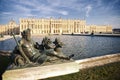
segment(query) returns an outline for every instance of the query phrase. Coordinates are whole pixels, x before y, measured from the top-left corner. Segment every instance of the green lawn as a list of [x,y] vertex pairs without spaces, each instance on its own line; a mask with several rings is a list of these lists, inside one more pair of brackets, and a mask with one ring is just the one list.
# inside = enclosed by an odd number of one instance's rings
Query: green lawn
[[115,62],[117,63],[113,63],[102,66],[90,68],[88,69],[81,70],[77,73],[67,75],[56,77],[45,79],[43,80],[120,80],[120,62]]

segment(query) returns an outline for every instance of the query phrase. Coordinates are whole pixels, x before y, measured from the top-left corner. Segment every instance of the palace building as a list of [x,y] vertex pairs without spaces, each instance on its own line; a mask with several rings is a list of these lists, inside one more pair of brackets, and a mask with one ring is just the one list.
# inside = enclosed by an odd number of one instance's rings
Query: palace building
[[94,32],[95,33],[112,33],[112,27],[108,25],[102,25],[104,26],[98,25],[100,26],[96,25],[86,25],[86,20],[72,19],[66,19],[58,18],[60,19],[48,18],[50,19],[46,18],[22,18],[18,21],[20,21],[20,23],[18,26],[15,22],[15,21],[12,20],[8,23],[10,24],[4,25],[0,25],[0,34],[4,34],[8,35],[12,32],[16,34],[18,34],[24,30],[29,28],[31,29],[31,33],[34,35],[49,34],[81,34]]
[[84,20],[78,20],[64,19],[59,18],[61,19],[55,19],[49,18],[51,19],[46,19],[40,18],[42,19],[27,18],[29,19],[20,19],[20,32],[28,28],[30,28],[32,30],[32,34],[69,34],[76,33],[80,33],[86,31],[84,30],[86,23],[86,21]]
[[85,31],[85,32],[92,33],[92,32],[97,33],[112,33],[112,27],[109,25],[87,25]]
[[0,25],[0,34],[9,35],[12,33],[17,34],[19,34],[19,25],[16,24],[14,20],[11,20],[8,24],[4,25]]

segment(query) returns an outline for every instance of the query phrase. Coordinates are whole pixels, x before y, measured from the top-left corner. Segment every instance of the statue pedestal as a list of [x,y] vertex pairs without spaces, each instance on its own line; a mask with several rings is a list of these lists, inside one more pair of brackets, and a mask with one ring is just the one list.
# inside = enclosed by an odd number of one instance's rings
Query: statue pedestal
[[21,69],[9,70],[5,72],[3,76],[3,80],[31,80],[42,79],[52,77],[63,75],[64,75],[77,72],[79,71],[79,65],[77,63],[73,62],[67,62],[69,63],[56,64],[44,66],[33,67]]

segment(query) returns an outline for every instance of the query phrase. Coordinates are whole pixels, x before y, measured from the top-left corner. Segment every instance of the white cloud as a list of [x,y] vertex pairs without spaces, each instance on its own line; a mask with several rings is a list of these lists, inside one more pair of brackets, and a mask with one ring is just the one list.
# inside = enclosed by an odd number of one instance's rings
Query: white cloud
[[68,15],[68,12],[66,11],[56,11],[59,13],[63,15]]
[[[49,15],[47,16],[52,15],[54,14],[52,13],[57,14],[64,15],[68,15],[69,13],[69,11],[61,7],[63,7],[70,8],[74,10],[82,10],[80,6],[82,4],[77,4],[77,2],[76,4],[77,0],[68,0],[70,1],[66,0],[64,1],[58,0],[47,0],[46,4],[45,2],[43,3],[39,0],[31,0],[33,1],[25,0],[19,0],[17,1],[13,0],[15,4],[16,3],[18,4],[13,5],[13,8],[15,8],[13,12],[14,13],[16,13],[20,15],[20,14],[23,15],[27,15],[25,16],[30,15],[34,15],[32,14],[36,15],[40,15],[38,14],[43,15]],[[36,13],[33,12],[38,12]]]
[[59,0],[48,0],[46,1],[50,4],[49,5],[55,8],[61,8],[59,7],[66,8],[78,11],[82,11],[85,5],[84,3],[79,2],[77,2],[82,0],[63,0],[65,1]]
[[0,14],[7,15],[11,15],[13,13],[11,12],[3,12]]
[[[119,0],[115,0],[106,5],[104,3],[103,5],[104,1],[105,0],[91,0],[93,1],[85,0],[63,0],[65,1],[59,0],[31,0],[32,1],[28,0],[9,0],[11,1],[9,7],[6,8],[9,8],[10,7],[9,11],[1,12],[0,15],[1,18],[10,18],[8,17],[12,18],[15,17],[19,19],[21,17],[38,17],[55,16],[62,16],[63,14],[63,17],[67,15],[69,18],[69,16],[76,17],[81,17],[82,15],[90,18],[89,15],[90,17],[90,13],[95,13],[91,15],[91,17],[95,17],[93,19],[97,18],[99,16],[103,19],[105,19],[104,16],[109,15],[110,15],[109,18],[112,15],[115,16],[111,13],[116,13],[112,10],[113,8],[111,7],[114,7],[116,3],[118,3]],[[119,24],[120,23],[115,23],[115,21],[119,21],[117,20],[119,19],[114,19],[114,21],[111,21],[110,21],[112,19],[113,18],[110,18],[110,19],[109,22],[105,21],[108,23],[110,23],[114,22],[115,25]],[[73,16],[71,15],[74,14]],[[109,13],[110,11],[110,14]]]
[[[50,15],[54,13],[54,14],[57,13],[61,14],[62,15],[68,15],[68,12],[64,10],[59,9],[54,6],[54,7],[50,5],[43,4],[39,5],[41,4],[35,4],[36,6],[35,6],[31,9],[27,9],[23,7],[23,10],[27,10],[27,11],[31,10],[32,11],[30,12],[35,11],[39,13],[45,14],[46,16],[46,14]],[[34,4],[33,4],[33,5],[34,5]]]
[[25,12],[29,12],[32,11],[28,8],[22,5],[16,5],[14,6],[17,11]]
[[63,11],[62,14],[64,15],[68,15],[68,12],[67,11]]
[[38,16],[34,13],[32,13],[33,8],[32,10],[32,8],[25,7],[27,6],[19,5],[14,5],[16,11],[12,12],[14,13],[14,15],[21,17],[23,16],[28,17],[32,17],[30,16],[34,17],[32,16]]
[[16,1],[14,0],[14,2],[17,2],[22,5],[35,6],[37,6],[34,4],[38,4],[38,0],[30,0],[32,1],[28,0],[20,0]]
[[48,3],[53,6],[59,6],[61,3],[61,1],[59,0],[47,0]]
[[92,7],[93,6],[90,5],[86,6],[85,11],[86,9],[86,17],[89,17],[89,14],[92,9]]

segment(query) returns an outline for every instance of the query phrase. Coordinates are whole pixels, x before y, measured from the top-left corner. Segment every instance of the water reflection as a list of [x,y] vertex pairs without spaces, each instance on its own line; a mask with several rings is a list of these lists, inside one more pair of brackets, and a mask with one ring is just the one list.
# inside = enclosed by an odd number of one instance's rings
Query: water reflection
[[[75,54],[74,59],[81,59],[91,57],[103,55],[109,54],[116,53],[120,52],[120,37],[99,37],[83,36],[73,36],[63,35],[59,36],[55,35],[57,36],[50,36],[50,37],[53,42],[56,37],[60,38],[63,43],[64,41],[65,46],[64,44],[63,51],[66,55]],[[10,40],[1,41],[0,44],[0,50],[5,50],[10,51],[8,50],[13,50],[16,44],[14,40],[15,39],[8,39]],[[43,35],[42,37],[38,36],[40,37],[33,37],[33,41],[34,40],[37,42],[41,43],[41,42],[43,38]],[[17,38],[18,40],[21,38]]]

